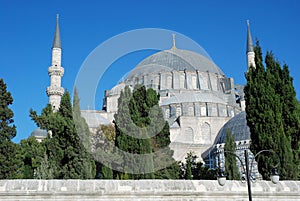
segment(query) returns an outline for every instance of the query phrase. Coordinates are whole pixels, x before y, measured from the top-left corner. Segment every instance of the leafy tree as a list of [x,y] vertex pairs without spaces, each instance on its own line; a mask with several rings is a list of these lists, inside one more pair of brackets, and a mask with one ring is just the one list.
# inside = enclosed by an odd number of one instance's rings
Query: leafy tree
[[185,163],[182,163],[181,166],[183,171],[182,176],[183,179],[192,180],[190,179],[197,180],[203,179],[206,180],[215,180],[216,178],[216,170],[213,170],[208,167],[204,166],[204,165],[202,162],[198,161],[198,156],[193,154],[192,152],[188,152],[186,158]]
[[[54,178],[61,179],[89,179],[95,177],[95,164],[90,155],[81,142],[74,123],[70,95],[68,91],[62,96],[59,110],[53,113],[51,105],[49,105],[43,109],[42,113],[39,117],[36,112],[31,110],[30,115],[31,117],[40,128],[48,130],[52,133],[52,137],[46,139],[42,142],[45,145],[46,153],[44,160],[48,165],[41,170],[41,175],[49,175]],[[44,172],[48,170],[48,173]]]
[[21,154],[23,163],[23,174],[22,178],[27,179],[32,179],[36,177],[36,174],[37,170],[40,166],[43,160],[45,152],[44,146],[40,143],[37,141],[35,137],[32,136],[27,139],[21,140],[20,145]]
[[12,110],[8,107],[13,103],[13,99],[10,92],[7,91],[7,87],[3,79],[0,79],[0,179],[11,179],[19,177],[19,169],[21,165],[21,161],[18,154],[18,150],[19,146],[15,144],[11,141],[16,135],[16,126],[13,124],[14,122],[13,118],[14,114]]
[[240,178],[239,173],[237,166],[236,156],[229,153],[235,153],[236,149],[236,145],[235,140],[230,130],[227,130],[226,133],[226,140],[224,148],[225,152],[225,168],[228,180],[237,180]]

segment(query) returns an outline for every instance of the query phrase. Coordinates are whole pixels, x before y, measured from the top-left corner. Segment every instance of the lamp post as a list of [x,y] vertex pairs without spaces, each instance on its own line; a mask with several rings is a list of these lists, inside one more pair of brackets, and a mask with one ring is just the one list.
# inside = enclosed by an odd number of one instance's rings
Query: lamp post
[[[227,151],[224,151],[224,152],[235,156],[240,161],[245,173],[246,173],[246,177],[248,190],[249,201],[253,201],[252,200],[251,183],[250,180],[252,179],[251,175],[253,163],[254,159],[260,154],[264,152],[270,152],[275,154],[278,158],[279,159],[278,155],[272,150],[262,150],[257,153],[253,158],[251,162],[250,171],[249,170],[249,159],[248,150],[244,150],[245,162],[245,167],[244,167],[243,163],[244,164],[240,157],[235,154],[235,153]],[[277,169],[277,165],[272,168],[270,177],[272,182],[275,184],[279,182],[279,175]],[[226,182],[226,175],[224,171],[220,169],[219,169],[217,177],[219,185],[224,186]]]

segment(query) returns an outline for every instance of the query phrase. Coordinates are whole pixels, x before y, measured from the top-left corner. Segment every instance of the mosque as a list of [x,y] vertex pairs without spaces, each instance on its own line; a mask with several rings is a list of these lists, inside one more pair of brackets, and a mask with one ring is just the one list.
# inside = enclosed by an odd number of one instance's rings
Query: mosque
[[[95,132],[100,125],[107,124],[112,124],[114,115],[118,110],[118,99],[122,90],[128,85],[132,89],[137,85],[144,85],[148,88],[154,88],[160,95],[159,105],[163,111],[164,117],[168,122],[170,127],[170,137],[171,142],[170,147],[174,152],[173,159],[183,161],[187,153],[191,151],[195,153],[207,165],[211,167],[215,167],[215,161],[219,160],[223,157],[222,153],[225,143],[227,130],[230,130],[236,141],[237,148],[236,154],[243,157],[243,150],[249,149],[250,137],[250,131],[246,123],[245,104],[243,89],[244,87],[235,83],[233,78],[226,77],[222,70],[210,59],[204,55],[192,51],[177,48],[175,44],[175,39],[173,36],[173,45],[171,49],[158,52],[146,58],[130,71],[127,77],[111,89],[105,91],[105,95],[102,110],[82,110],[81,113],[90,128],[91,132]],[[49,98],[49,102],[53,107],[54,111],[58,110],[61,98],[65,90],[61,85],[61,79],[64,73],[64,69],[61,65],[62,53],[58,17],[57,15],[56,27],[52,49],[52,64],[48,69],[48,73],[50,77],[50,85],[46,91]],[[254,58],[255,54],[250,32],[250,27],[248,22],[246,55],[248,66],[255,66]],[[33,131],[32,135],[41,140],[48,135],[46,131],[38,129]],[[256,165],[252,172],[258,173]],[[250,154],[251,160],[254,154]]]

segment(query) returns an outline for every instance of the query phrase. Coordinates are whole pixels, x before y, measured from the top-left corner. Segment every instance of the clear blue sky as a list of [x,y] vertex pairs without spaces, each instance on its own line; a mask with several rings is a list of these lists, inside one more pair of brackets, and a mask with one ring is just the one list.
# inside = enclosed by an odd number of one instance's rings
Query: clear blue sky
[[[300,63],[299,59],[300,35],[300,1],[294,0],[255,0],[251,1],[233,0],[179,0],[151,0],[146,1],[138,0],[112,0],[108,1],[92,0],[53,0],[49,1],[33,0],[0,0],[0,77],[4,79],[14,99],[12,107],[17,128],[17,136],[13,141],[18,142],[22,139],[27,138],[36,126],[29,116],[29,109],[32,108],[39,113],[49,100],[45,92],[49,83],[48,68],[51,64],[51,48],[55,26],[55,16],[59,12],[63,54],[62,64],[66,71],[62,81],[63,87],[71,91],[80,66],[91,51],[104,41],[118,34],[135,29],[146,28],[159,28],[168,29],[186,35],[201,45],[209,54],[213,60],[223,71],[227,76],[235,79],[235,83],[245,84],[244,72],[246,71],[246,19],[250,20],[253,39],[258,37],[264,53],[268,50],[272,50],[279,61],[288,64],[294,81],[298,99],[300,99]],[[115,63],[113,67],[105,74],[99,86],[96,97],[99,101],[95,109],[101,109],[104,90],[113,87],[123,75],[131,69],[144,58],[152,52],[135,53]]]

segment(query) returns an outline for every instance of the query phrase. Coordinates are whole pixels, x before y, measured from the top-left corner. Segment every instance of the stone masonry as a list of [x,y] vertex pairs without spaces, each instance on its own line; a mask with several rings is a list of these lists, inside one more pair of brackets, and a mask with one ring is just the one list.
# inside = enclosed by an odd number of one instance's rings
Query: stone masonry
[[[235,200],[242,201],[248,201],[247,184],[240,181],[227,181],[224,186],[220,186],[216,180],[0,180],[0,201],[18,201],[33,200],[66,201],[82,201],[86,200],[113,201],[153,201],[157,200],[162,201],[216,201],[214,200],[231,201]],[[252,189],[253,200],[258,201],[273,201],[277,200],[292,201],[300,200],[300,181],[281,181],[277,184],[267,181],[258,181],[255,183],[251,183]]]

